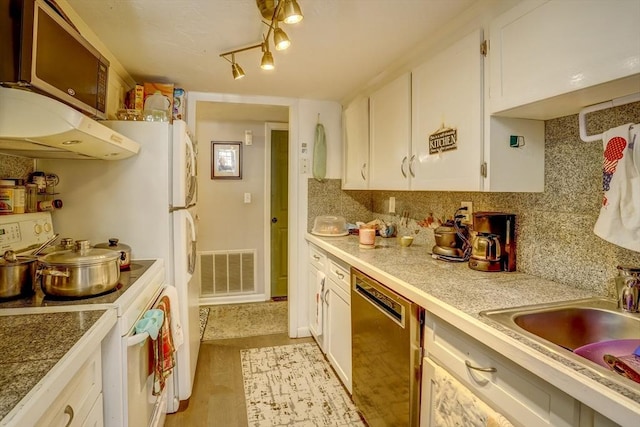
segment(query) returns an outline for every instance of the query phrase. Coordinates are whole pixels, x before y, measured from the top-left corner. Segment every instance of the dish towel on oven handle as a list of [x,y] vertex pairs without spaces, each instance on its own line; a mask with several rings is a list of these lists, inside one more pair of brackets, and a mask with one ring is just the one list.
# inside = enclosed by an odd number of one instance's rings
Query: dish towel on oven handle
[[157,396],[161,393],[165,386],[166,379],[171,373],[175,365],[175,348],[173,342],[170,325],[172,316],[170,296],[163,294],[156,308],[162,310],[165,314],[161,329],[159,334],[158,339],[152,341],[153,345],[154,361],[153,359],[154,369],[154,380],[152,393]]
[[618,246],[635,251],[640,251],[640,124],[629,123],[609,130],[603,133],[604,154],[603,165],[603,189],[604,193],[600,213],[594,228],[594,233],[605,240]]
[[177,349],[184,343],[184,336],[180,313],[178,293],[176,287],[170,285],[165,287],[163,294],[164,295],[168,296],[171,303],[171,320],[170,324],[174,347]]

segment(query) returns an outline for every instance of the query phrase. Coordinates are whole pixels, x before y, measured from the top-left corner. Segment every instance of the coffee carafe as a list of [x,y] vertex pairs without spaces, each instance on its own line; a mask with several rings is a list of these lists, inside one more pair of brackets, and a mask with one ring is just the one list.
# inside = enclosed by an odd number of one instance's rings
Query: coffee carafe
[[472,250],[469,262],[469,267],[476,270],[483,271],[515,271],[515,214],[496,212],[478,212],[473,215],[473,228],[476,234],[472,239]]

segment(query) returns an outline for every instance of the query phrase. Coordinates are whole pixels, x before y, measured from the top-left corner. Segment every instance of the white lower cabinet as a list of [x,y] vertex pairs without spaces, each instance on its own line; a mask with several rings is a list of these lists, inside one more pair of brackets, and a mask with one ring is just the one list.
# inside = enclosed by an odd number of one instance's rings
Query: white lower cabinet
[[324,251],[313,244],[309,244],[308,287],[309,331],[325,354],[332,367],[350,394],[352,390],[351,333],[350,282],[349,266],[341,261],[327,255]]
[[352,370],[351,347],[351,315],[350,276],[348,267],[330,258],[329,263],[329,290],[327,304],[327,357],[339,377],[349,392],[352,393]]
[[423,395],[421,421],[421,426],[432,426],[433,413],[431,388],[435,378],[431,378],[433,369],[428,369],[429,364],[435,364],[440,366],[466,388],[468,393],[507,419],[515,426],[534,426],[567,427],[580,425],[580,403],[565,393],[522,368],[444,321],[428,313],[425,331],[425,346],[427,353],[427,359],[423,373]]
[[34,424],[37,426],[47,427],[54,426],[103,426],[102,378],[101,358],[100,351],[96,351],[94,355],[90,357],[72,378],[48,409],[43,417]]
[[327,258],[325,252],[313,245],[309,244],[308,283],[308,309],[309,329],[311,334],[317,342],[321,349],[325,352],[325,336],[324,332],[325,318],[324,313],[325,299],[325,295],[327,291],[326,268]]

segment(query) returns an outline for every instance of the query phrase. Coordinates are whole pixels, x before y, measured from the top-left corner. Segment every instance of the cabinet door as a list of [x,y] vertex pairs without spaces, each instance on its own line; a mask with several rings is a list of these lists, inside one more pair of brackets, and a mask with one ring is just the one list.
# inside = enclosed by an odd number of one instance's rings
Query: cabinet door
[[344,153],[343,176],[342,189],[368,189],[369,161],[369,100],[366,96],[356,99],[347,106],[343,113],[344,141]]
[[508,420],[501,414],[490,407],[468,388],[429,358],[423,358],[422,388],[421,427],[437,427],[445,425],[479,425],[480,420],[486,420],[486,425],[507,425]]
[[[482,30],[476,30],[419,66],[412,73],[412,111],[413,117],[411,179],[411,190],[481,191],[482,180],[480,169],[482,158],[482,104],[483,56],[480,50],[483,35]],[[457,135],[456,148],[434,153],[435,143],[430,155],[429,136],[443,129],[450,128],[455,130]]]
[[324,351],[323,321],[323,306],[326,276],[314,265],[309,263],[308,284],[308,301],[309,327],[311,334],[316,340],[323,351]]
[[[597,1],[566,1],[562,0],[542,1],[524,1],[492,21],[490,28],[490,111],[494,113],[560,95],[590,87],[640,73],[640,38],[638,34],[638,18],[640,14],[640,2],[635,0]],[[582,106],[607,100],[638,91],[638,81],[637,77],[631,84],[630,91],[617,94],[600,90],[601,99],[582,100]]]
[[336,373],[350,393],[352,392],[351,343],[351,323],[350,296],[341,286],[330,278],[329,285],[327,323],[328,327],[327,336],[328,334],[327,356]]
[[409,162],[411,123],[411,78],[409,73],[402,75],[370,95],[370,153],[369,188],[376,190],[409,190]]

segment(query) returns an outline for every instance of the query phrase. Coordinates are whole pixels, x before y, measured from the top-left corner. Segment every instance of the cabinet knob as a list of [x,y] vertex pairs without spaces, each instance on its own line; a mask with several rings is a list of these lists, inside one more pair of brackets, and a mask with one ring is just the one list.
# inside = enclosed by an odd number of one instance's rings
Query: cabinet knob
[[275,217],[274,216],[271,220],[271,222],[275,224],[276,223],[278,222],[278,219]]

